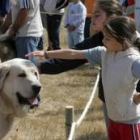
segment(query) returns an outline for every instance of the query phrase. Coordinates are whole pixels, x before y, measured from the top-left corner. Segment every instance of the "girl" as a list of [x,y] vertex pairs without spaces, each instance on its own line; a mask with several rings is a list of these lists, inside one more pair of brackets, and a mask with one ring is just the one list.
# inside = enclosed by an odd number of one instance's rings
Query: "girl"
[[[93,48],[100,45],[101,46],[103,45],[102,41],[103,37],[102,31],[105,21],[112,17],[113,15],[113,17],[117,16],[122,15],[122,8],[120,4],[115,0],[96,0],[93,7],[92,21],[91,25],[96,34],[80,43],[74,46],[73,49],[80,50],[86,49]],[[55,59],[51,58],[53,59],[48,59],[37,64],[38,66],[38,68],[41,74],[56,74],[73,69],[77,67],[86,63],[87,61],[86,59],[74,60],[59,59]],[[99,97],[103,102],[104,104],[104,98],[102,85],[100,79],[99,86]],[[107,123],[108,125],[106,114],[106,109],[104,105],[103,103],[103,105],[104,115],[106,119],[106,125],[108,128]]]
[[[111,17],[115,17],[121,15],[122,15],[122,8],[120,4],[115,0],[96,0],[94,4],[93,9],[92,22],[92,26],[93,30],[97,32],[96,34],[80,43],[76,45],[73,49],[80,50],[86,49],[93,48],[97,46],[101,46],[103,45],[102,41],[103,37],[102,30],[103,30],[103,26],[106,20],[110,19]],[[86,59],[74,60],[59,59],[55,59],[51,58],[53,59],[46,59],[46,60],[39,63],[38,66],[39,70],[41,74],[55,74],[66,71],[72,69],[73,69],[87,62],[87,60]],[[104,102],[104,97],[102,85],[101,81],[100,79],[99,86],[99,97],[103,102],[103,108],[105,119],[106,125],[108,128],[108,121],[107,117],[106,108]],[[136,96],[136,98],[135,102],[139,102]],[[140,89],[140,87],[136,88],[139,89]]]
[[65,21],[64,25],[66,29],[67,27],[67,34],[68,34],[67,36],[68,40],[69,48],[71,48],[78,43],[82,42],[84,39],[84,33],[85,21],[87,12],[86,9],[85,5],[79,0],[70,0],[67,9],[65,16]]
[[[115,0],[96,0],[93,7],[92,21],[92,25],[91,25],[96,34],[80,43],[74,46],[73,49],[80,50],[86,49],[93,48],[100,45],[101,46],[103,45],[102,41],[103,37],[102,31],[105,21],[112,17],[122,15],[122,8],[120,4]],[[70,70],[71,69],[73,69],[87,62],[87,60],[85,59],[75,60],[57,59],[48,59],[44,61],[43,61],[38,64],[38,68],[41,74],[54,74]],[[104,103],[104,98],[102,84],[100,79],[99,86],[99,97],[103,102]],[[105,119],[106,125],[108,128],[108,122],[105,105],[103,104],[103,108]]]
[[109,123],[108,134],[109,140],[140,140],[140,104],[136,105],[133,101],[133,96],[135,92],[135,83],[140,77],[140,53],[138,49],[140,46],[140,39],[137,38],[136,32],[136,28],[133,20],[127,17],[117,17],[109,20],[105,23],[103,30],[104,37],[103,42],[104,46],[99,46],[95,48],[86,50],[79,50],[67,49],[63,50],[46,52],[42,51],[31,52],[31,53],[26,55],[26,57],[36,56],[50,58],[73,59],[87,59],[91,63],[100,65],[102,69],[102,79],[107,109],[109,119]]

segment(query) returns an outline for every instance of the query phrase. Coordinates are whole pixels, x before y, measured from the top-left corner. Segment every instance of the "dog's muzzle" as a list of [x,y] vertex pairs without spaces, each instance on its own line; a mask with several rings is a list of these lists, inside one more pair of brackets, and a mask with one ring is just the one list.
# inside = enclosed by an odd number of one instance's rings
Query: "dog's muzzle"
[[28,98],[24,97],[18,92],[16,93],[19,103],[22,104],[33,106],[30,108],[34,108],[33,107],[38,105],[40,101],[40,98],[37,97],[39,97],[39,93],[41,89],[41,86],[39,85],[33,85],[32,88],[33,92],[33,96]]

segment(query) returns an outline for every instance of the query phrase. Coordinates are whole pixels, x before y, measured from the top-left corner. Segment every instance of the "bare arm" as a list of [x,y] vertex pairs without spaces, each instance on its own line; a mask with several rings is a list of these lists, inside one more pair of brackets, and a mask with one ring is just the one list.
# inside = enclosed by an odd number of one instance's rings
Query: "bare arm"
[[85,59],[85,57],[82,52],[81,50],[66,49],[60,49],[62,50],[49,51],[43,52],[45,51],[38,51],[32,52],[28,54],[24,55],[27,57],[31,57],[35,56],[39,57],[52,58],[67,59]]
[[9,27],[12,23],[12,20],[11,13],[12,12],[8,13],[3,24],[0,28],[0,31],[4,34]]
[[21,26],[23,25],[26,20],[29,10],[29,9],[24,8],[20,10],[14,23],[13,23],[10,35],[16,34],[16,33]]

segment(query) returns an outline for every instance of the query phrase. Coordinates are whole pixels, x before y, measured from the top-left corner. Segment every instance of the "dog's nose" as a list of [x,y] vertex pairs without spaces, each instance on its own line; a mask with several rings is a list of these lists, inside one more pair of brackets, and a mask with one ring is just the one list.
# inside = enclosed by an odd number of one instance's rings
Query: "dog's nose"
[[32,88],[35,95],[38,95],[41,89],[41,86],[39,85],[32,85]]

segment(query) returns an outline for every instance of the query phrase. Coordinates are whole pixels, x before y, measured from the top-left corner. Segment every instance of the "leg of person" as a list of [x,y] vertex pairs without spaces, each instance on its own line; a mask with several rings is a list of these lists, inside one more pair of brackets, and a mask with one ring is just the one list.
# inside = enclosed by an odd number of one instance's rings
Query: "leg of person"
[[[45,13],[41,13],[41,17],[43,25],[43,26],[47,32],[48,33],[49,31],[48,32],[49,28],[46,26],[48,26],[48,22],[47,17],[48,17],[41,4],[40,8],[42,12],[43,12]],[[48,49],[46,50],[52,50],[52,49],[51,45],[52,47],[49,37],[50,39],[49,35],[49,33],[48,35],[48,39],[47,37],[48,42],[47,46],[48,44]],[[40,50],[44,49],[43,48],[43,45],[42,47],[37,48]],[[43,42],[43,37],[42,36],[42,40]],[[43,43],[43,44],[44,44],[45,43]]]
[[74,32],[69,32],[68,30],[67,35],[68,44],[69,48],[73,48],[74,46],[73,33]]
[[41,37],[40,38],[37,48],[39,50],[43,50],[44,46],[43,36]]
[[46,15],[46,24],[47,38],[48,46],[47,51],[52,50],[53,50],[51,39],[52,34],[51,36],[52,32],[51,34],[52,30],[51,27],[52,29],[51,25],[52,27],[51,23],[52,25],[51,21],[52,23],[51,18],[51,16],[47,14]]
[[62,18],[63,15],[47,15],[47,26],[50,28],[47,29],[48,33],[49,40],[51,41],[53,49],[55,50],[60,49],[60,40],[59,36],[60,32],[60,26]]
[[84,33],[81,33],[73,32],[73,37],[72,35],[74,42],[74,46],[79,43],[83,41],[84,39]]
[[37,59],[35,57],[29,58],[25,58],[25,54],[29,53],[33,51],[37,50],[38,42],[39,44],[40,37],[18,37],[15,41],[16,49],[17,53],[17,57],[19,58],[28,59],[32,62],[36,64],[37,63]]
[[107,104],[103,103],[102,106],[104,118],[106,127],[107,131],[108,130],[108,126],[109,120],[108,118],[106,105]]
[[127,124],[115,122],[109,119],[109,125],[108,134],[109,140],[140,140],[140,123],[138,124]]

